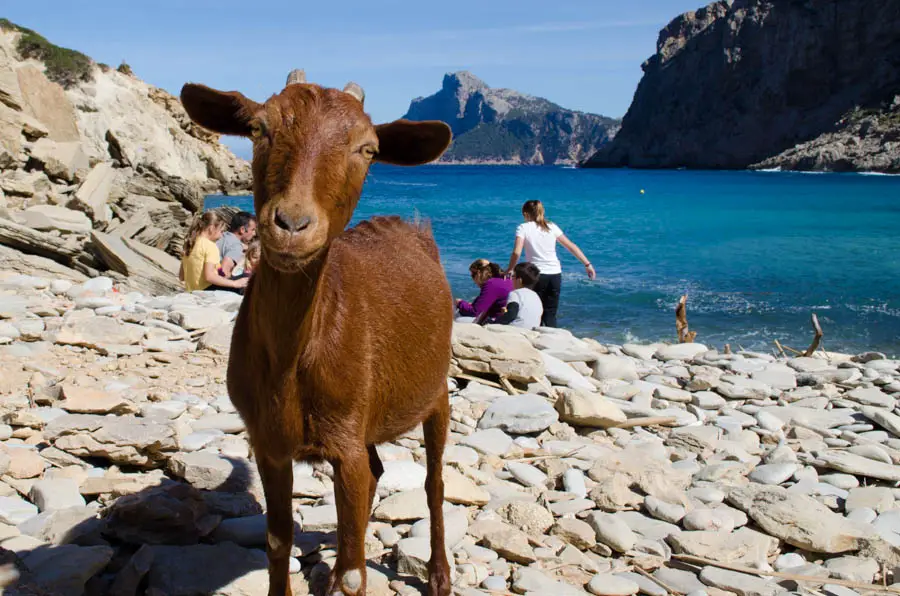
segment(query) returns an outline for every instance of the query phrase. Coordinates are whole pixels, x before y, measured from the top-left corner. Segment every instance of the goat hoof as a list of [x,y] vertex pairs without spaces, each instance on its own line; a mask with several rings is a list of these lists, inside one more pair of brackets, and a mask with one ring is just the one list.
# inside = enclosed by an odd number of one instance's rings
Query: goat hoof
[[430,573],[428,587],[428,592],[429,596],[450,596],[452,592],[449,571],[445,572]]

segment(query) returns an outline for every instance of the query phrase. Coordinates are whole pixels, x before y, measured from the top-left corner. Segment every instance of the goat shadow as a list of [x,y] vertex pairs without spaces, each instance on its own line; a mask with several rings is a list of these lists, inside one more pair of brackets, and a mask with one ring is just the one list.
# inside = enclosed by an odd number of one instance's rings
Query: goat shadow
[[[227,457],[233,468],[224,483],[205,491],[165,476],[160,483],[120,497],[98,517],[81,507],[42,513],[18,526],[22,533],[39,536],[52,543],[36,547],[0,538],[0,563],[16,562],[20,576],[0,590],[8,596],[206,596],[221,594],[265,594],[268,587],[264,508],[255,494],[261,495],[261,490],[251,490],[256,473],[247,460]],[[294,555],[303,562],[303,573],[292,575],[291,581],[295,594],[322,593],[327,579],[319,552],[325,546],[337,544],[336,532],[303,532],[295,520]],[[371,567],[392,576],[390,569],[369,563]]]

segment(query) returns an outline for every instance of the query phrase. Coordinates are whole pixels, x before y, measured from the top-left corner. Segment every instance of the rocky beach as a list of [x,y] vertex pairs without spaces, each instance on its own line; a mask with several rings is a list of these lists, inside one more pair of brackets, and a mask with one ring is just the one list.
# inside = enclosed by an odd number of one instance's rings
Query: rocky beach
[[[850,355],[824,352],[788,359],[752,352],[724,353],[700,344],[604,345],[560,330],[456,325],[449,382],[453,418],[444,469],[447,534],[455,594],[770,595],[786,592],[842,596],[890,591],[900,572],[900,516],[895,485],[900,478],[900,417],[894,413],[900,390],[900,362],[876,353]],[[82,281],[0,271],[0,543],[4,594],[80,595],[265,595],[265,502],[243,425],[227,396],[224,379],[232,323],[241,297],[223,293],[152,295],[132,291],[104,276]],[[385,465],[367,536],[370,594],[414,594],[421,590],[429,550],[422,431],[416,428],[394,442],[377,446]],[[292,581],[296,595],[315,590],[334,561],[336,517],[329,465],[295,465],[293,491],[296,528]]]

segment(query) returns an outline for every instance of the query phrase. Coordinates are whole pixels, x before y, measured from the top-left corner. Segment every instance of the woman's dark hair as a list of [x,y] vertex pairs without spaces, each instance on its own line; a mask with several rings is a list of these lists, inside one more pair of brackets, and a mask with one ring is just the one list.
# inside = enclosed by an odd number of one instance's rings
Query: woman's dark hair
[[485,277],[485,279],[502,277],[502,268],[496,263],[491,262],[486,259],[478,259],[470,265],[469,269],[473,279],[477,276]]
[[250,221],[255,221],[256,217],[252,214],[244,210],[233,215],[230,222],[229,229],[230,232],[234,233],[238,231],[242,228],[249,225]]
[[516,265],[514,269],[514,276],[522,281],[523,286],[530,289],[534,287],[539,280],[540,272],[537,266],[529,262],[523,262]]

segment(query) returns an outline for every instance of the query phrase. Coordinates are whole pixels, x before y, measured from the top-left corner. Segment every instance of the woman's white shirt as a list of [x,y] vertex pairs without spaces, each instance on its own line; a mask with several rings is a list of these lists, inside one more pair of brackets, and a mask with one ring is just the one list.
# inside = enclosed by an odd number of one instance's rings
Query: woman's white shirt
[[557,240],[564,232],[554,223],[548,223],[549,231],[545,231],[539,227],[537,223],[532,221],[521,224],[517,227],[516,237],[524,239],[525,260],[537,266],[541,274],[553,275],[561,273],[561,265],[556,253]]

